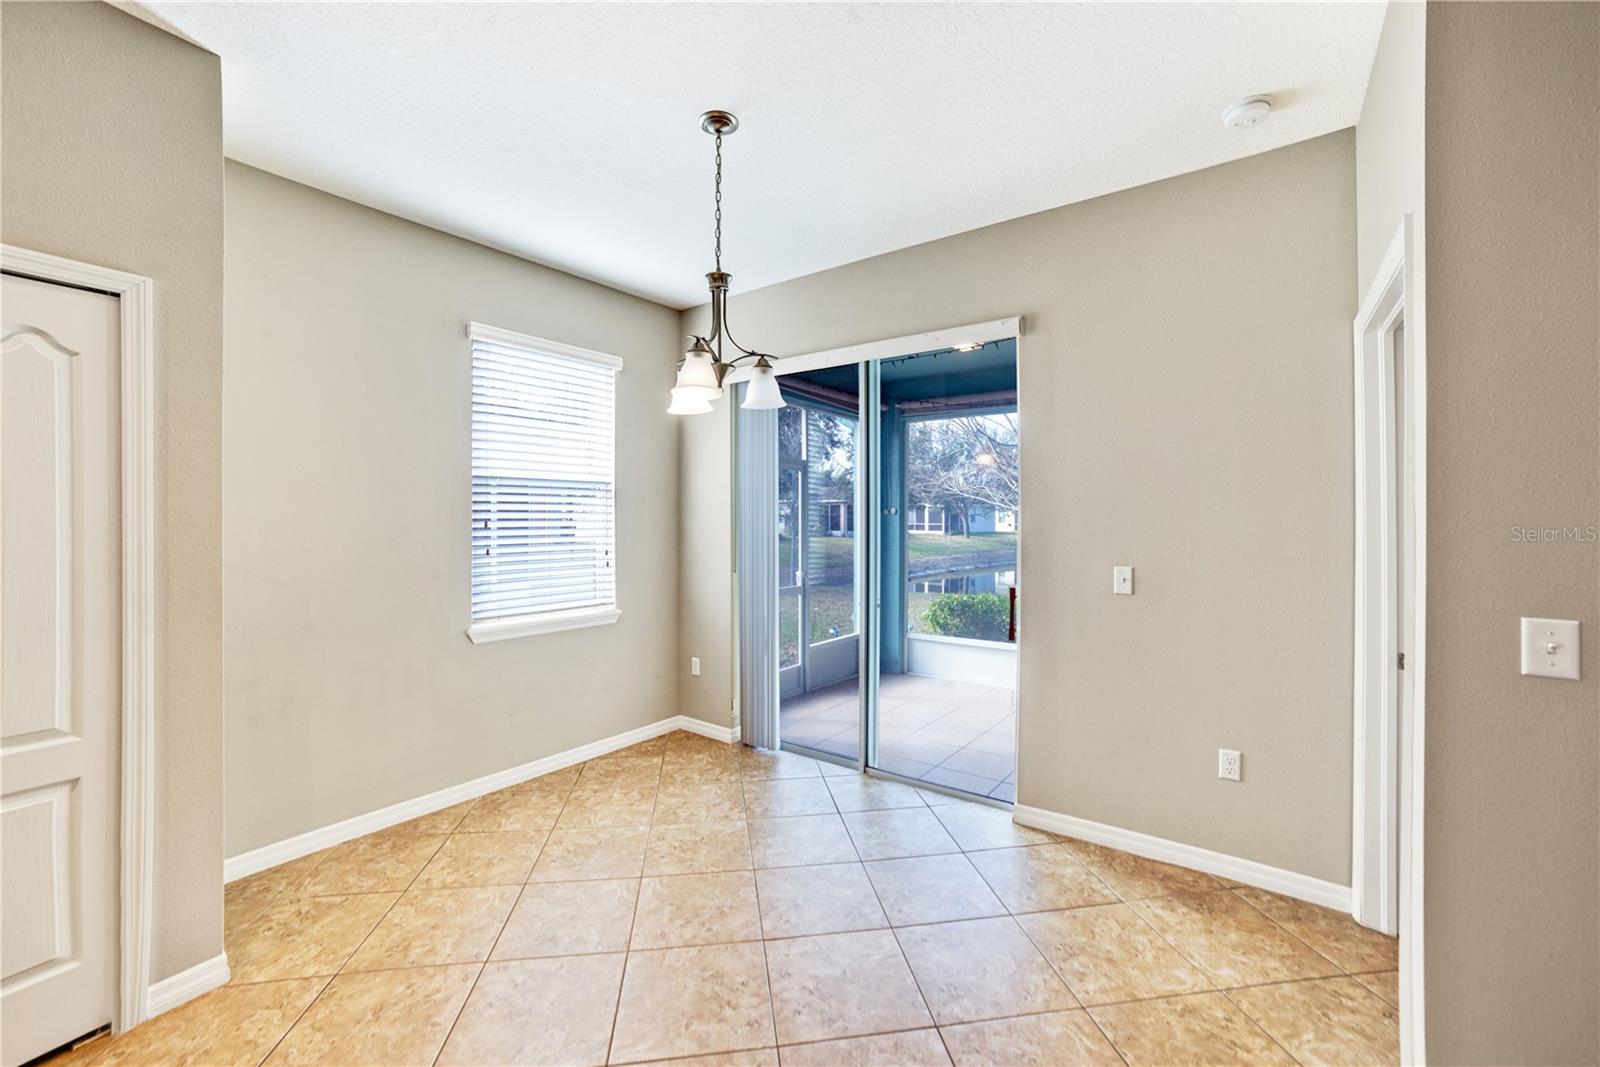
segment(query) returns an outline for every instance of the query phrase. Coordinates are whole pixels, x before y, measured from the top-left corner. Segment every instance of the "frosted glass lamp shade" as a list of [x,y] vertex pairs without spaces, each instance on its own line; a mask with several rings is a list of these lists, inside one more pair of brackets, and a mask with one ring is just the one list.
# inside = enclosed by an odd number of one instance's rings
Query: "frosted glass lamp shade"
[[763,358],[755,366],[748,384],[745,398],[741,406],[747,409],[780,409],[786,407],[773,370]]
[[711,398],[717,393],[711,393],[701,388],[687,388],[679,387],[671,390],[672,402],[667,410],[669,414],[682,415],[703,414],[712,412]]
[[684,361],[678,372],[676,385],[681,388],[699,388],[709,390],[712,394],[721,396],[721,388],[711,354],[701,341],[696,340],[695,344],[686,351]]

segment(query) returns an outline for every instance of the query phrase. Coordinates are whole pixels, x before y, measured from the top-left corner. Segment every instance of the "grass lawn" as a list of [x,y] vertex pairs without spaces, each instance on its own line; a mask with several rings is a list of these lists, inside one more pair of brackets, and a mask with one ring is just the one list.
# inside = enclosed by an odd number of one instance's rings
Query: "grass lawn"
[[[1015,558],[1018,535],[1014,532],[974,533],[970,538],[959,535],[923,534],[908,534],[908,563],[914,565],[922,561],[950,562],[952,570],[962,568],[964,557],[981,557],[985,560],[995,556]],[[815,538],[810,545],[814,564],[820,562],[824,570],[848,569],[853,562],[854,537]],[[786,540],[780,542],[780,557],[787,558],[788,544]]]
[[[810,643],[816,644],[836,636],[843,636],[858,632],[853,617],[853,584],[813,586],[810,591]],[[780,666],[788,666],[797,661],[799,624],[798,617],[799,597],[784,597],[779,604],[779,624]],[[838,634],[830,632],[836,627]]]
[[[808,578],[811,612],[809,639],[813,644],[828,639],[835,627],[842,635],[857,631],[852,617],[854,537],[816,537],[811,542],[811,572]],[[1017,535],[1014,531],[971,535],[909,534],[907,568],[913,574],[934,574],[992,565],[1000,569],[1016,564]],[[798,652],[799,622],[793,601],[780,603],[780,642],[783,664],[792,663]],[[923,611],[937,594],[907,592],[907,616],[911,629],[916,630]],[[792,559],[793,541],[780,537],[779,552],[781,570]]]
[[908,534],[908,561],[914,563],[920,560],[956,558],[980,554],[984,556],[1006,554],[1015,557],[1018,535],[1014,532],[974,533],[970,538],[959,535],[925,534],[918,533]]

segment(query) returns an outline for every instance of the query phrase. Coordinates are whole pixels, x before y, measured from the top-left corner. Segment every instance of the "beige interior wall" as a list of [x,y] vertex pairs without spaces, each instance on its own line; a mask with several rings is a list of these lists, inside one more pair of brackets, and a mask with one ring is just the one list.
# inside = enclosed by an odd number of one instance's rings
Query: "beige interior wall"
[[[676,423],[663,412],[678,324],[675,311],[431,230],[231,161],[227,164],[228,380],[226,393],[227,847],[230,855],[646,724],[676,713]],[[470,354],[463,326],[470,319],[621,356],[617,454],[619,622],[614,625],[475,645],[468,641]]]
[[[1600,577],[1600,545],[1591,538],[1518,542],[1513,527],[1600,527],[1600,7],[1588,4],[1430,4],[1427,17],[1428,519],[1425,924],[1428,1059],[1434,1063],[1600,1063]],[[1584,649],[1579,683],[1519,675],[1518,619],[1522,615],[1580,619]]]
[[1392,0],[1388,7],[1356,134],[1358,263],[1358,299],[1366,293],[1405,213],[1414,215],[1414,241],[1423,243],[1424,157],[1424,93],[1426,4],[1417,0]]
[[[731,405],[722,402],[713,414],[682,418],[679,445],[680,526],[678,652],[679,712],[722,726],[733,726],[737,679],[733,633],[733,595],[734,539]],[[702,673],[697,678],[689,672],[690,657],[701,658]]]
[[219,58],[101,3],[0,3],[0,185],[3,189],[2,239],[10,244],[152,277],[155,285],[157,624],[155,812],[156,846],[152,980],[160,980],[222,951],[223,664],[220,483],[223,319],[223,173]]
[[[1264,155],[922,245],[731,298],[739,338],[786,355],[1019,314],[1026,318],[1019,359],[1023,479],[1020,803],[1221,851],[1348,885],[1351,771],[1352,445],[1350,326],[1356,303],[1355,137],[1347,130]],[[684,655],[723,656],[731,641],[726,413],[687,420],[683,441]],[[723,660],[699,679],[679,678],[684,713],[721,716],[732,701],[728,673]],[[1245,781],[1231,784],[1215,776],[1218,747],[1242,749]],[[1112,565],[1136,566],[1136,596],[1111,595]]]

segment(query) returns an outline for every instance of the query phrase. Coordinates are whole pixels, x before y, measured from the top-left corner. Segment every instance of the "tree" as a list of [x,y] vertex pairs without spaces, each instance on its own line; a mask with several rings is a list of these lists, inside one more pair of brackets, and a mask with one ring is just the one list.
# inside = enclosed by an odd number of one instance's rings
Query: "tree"
[[1018,421],[1015,412],[1001,415],[967,416],[912,421],[907,428],[907,495],[911,503],[943,506],[949,534],[949,515],[959,516],[962,532],[970,537],[970,511],[978,506],[989,507],[998,512],[1020,509],[1020,482],[1018,452]]

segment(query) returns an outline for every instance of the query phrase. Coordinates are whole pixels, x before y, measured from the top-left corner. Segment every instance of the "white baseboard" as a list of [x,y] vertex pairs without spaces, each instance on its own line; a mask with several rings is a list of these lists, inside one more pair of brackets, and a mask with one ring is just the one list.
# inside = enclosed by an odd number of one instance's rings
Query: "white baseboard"
[[727,743],[732,743],[739,740],[738,732],[730,727],[722,727],[712,723],[688,716],[680,716],[676,728],[681,729]]
[[732,740],[732,731],[691,717],[679,715],[539,759],[325,826],[225,859],[224,882],[230,882],[340,843],[410,820],[536,777],[595,758],[654,737],[682,729],[726,742]]
[[1200,871],[1330,908],[1350,912],[1352,888],[1296,872],[1186,844],[1042,809],[1017,805],[1012,809],[1015,822]]
[[149,986],[145,998],[145,1019],[153,1018],[227,983],[230,975],[226,954],[219,954],[196,965]]

